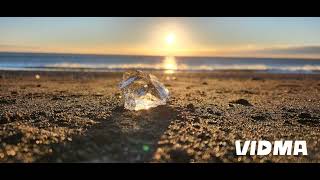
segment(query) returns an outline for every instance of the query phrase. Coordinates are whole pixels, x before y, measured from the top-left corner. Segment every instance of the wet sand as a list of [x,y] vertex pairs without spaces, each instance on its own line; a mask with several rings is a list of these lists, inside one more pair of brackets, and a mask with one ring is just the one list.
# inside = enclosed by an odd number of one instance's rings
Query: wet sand
[[[171,97],[167,105],[147,110],[137,111],[128,111],[123,108],[123,100],[117,86],[121,79],[122,73],[64,72],[34,72],[0,71],[0,162],[320,162],[320,75],[300,75],[268,74],[249,72],[231,72],[223,71],[211,73],[201,73],[155,74],[167,87],[171,93]],[[236,156],[234,140],[307,140],[308,156]],[[35,79],[35,74],[40,74],[40,79]]]

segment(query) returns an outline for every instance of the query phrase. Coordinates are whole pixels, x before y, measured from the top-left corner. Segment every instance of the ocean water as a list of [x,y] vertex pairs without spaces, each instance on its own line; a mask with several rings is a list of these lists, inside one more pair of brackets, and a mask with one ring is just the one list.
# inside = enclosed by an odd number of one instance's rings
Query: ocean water
[[65,54],[30,53],[0,53],[0,70],[25,70],[68,71],[123,71],[129,69],[156,70],[170,73],[184,71],[204,71],[227,70],[251,70],[259,72],[280,73],[320,73],[320,60],[310,59],[294,59],[260,58],[237,58],[215,57],[174,57],[152,56],[134,56],[112,55],[87,55]]

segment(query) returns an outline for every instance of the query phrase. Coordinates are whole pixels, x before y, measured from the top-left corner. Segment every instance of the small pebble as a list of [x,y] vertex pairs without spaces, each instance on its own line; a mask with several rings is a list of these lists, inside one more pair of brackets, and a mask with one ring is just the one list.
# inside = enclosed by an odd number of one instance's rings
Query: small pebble
[[36,74],[35,77],[35,79],[39,80],[40,79],[40,75],[38,74]]
[[187,106],[188,109],[192,112],[196,111],[195,110],[195,108],[193,104],[191,103],[190,102]]

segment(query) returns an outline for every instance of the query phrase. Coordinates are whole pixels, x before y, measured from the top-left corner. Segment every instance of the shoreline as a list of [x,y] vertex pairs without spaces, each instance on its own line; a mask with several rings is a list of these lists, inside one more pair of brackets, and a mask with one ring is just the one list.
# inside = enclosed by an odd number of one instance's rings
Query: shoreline
[[246,72],[250,73],[259,74],[272,74],[277,75],[282,74],[303,75],[307,75],[311,74],[320,75],[320,71],[318,70],[285,70],[269,69],[265,70],[251,69],[229,69],[201,70],[181,70],[159,69],[151,69],[145,68],[141,69],[137,68],[130,68],[126,69],[120,68],[77,68],[55,67],[27,67],[25,68],[0,68],[0,72],[12,71],[15,72],[88,72],[97,73],[95,72],[103,73],[107,73],[124,72],[130,70],[140,70],[152,73],[156,72],[157,73],[169,74],[192,73],[204,73],[208,74],[213,73],[220,73],[227,72],[242,73]]
[[[316,73],[270,73],[262,71],[258,72],[254,70],[225,70],[203,71],[181,71],[166,73],[161,70],[141,70],[143,71],[154,74],[162,76],[178,76],[187,77],[196,76],[206,78],[204,77],[211,78],[251,78],[255,79],[255,78],[278,79],[299,79],[303,78],[312,79],[320,79],[320,74]],[[32,76],[36,74],[42,74],[48,76],[52,75],[55,78],[59,78],[59,76],[70,75],[76,75],[81,74],[85,75],[89,74],[101,76],[110,76],[108,75],[117,76],[121,76],[127,70],[111,71],[80,71],[82,70],[76,71],[50,71],[34,69],[34,70],[0,70],[0,75],[5,76],[13,77],[17,75],[23,75]]]

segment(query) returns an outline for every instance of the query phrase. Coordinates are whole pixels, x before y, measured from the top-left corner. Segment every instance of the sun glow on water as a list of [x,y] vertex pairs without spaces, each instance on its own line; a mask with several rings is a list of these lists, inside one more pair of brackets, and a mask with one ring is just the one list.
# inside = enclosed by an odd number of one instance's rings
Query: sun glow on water
[[163,65],[163,69],[165,69],[165,73],[167,74],[171,74],[175,72],[178,68],[177,62],[176,61],[174,57],[167,57],[163,60],[162,67]]

